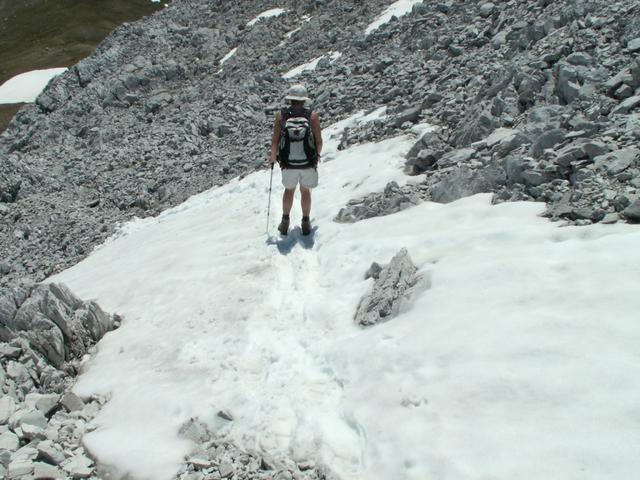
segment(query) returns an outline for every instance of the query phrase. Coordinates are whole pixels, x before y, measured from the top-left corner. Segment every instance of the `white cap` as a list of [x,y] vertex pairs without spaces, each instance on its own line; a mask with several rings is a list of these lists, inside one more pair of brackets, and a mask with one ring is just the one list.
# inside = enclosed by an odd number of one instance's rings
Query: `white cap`
[[307,90],[305,86],[301,84],[295,84],[290,87],[286,96],[285,95],[285,100],[292,101],[304,101],[302,102],[310,101],[310,98],[308,96]]

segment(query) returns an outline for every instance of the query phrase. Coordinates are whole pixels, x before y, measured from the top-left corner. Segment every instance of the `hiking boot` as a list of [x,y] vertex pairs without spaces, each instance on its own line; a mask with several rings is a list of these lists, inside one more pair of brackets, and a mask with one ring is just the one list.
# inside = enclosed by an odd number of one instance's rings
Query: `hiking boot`
[[302,234],[305,235],[309,235],[311,232],[311,225],[309,217],[305,216],[302,219],[301,226]]
[[288,215],[283,215],[280,223],[278,227],[278,231],[283,235],[287,235],[288,234],[289,224],[290,220]]

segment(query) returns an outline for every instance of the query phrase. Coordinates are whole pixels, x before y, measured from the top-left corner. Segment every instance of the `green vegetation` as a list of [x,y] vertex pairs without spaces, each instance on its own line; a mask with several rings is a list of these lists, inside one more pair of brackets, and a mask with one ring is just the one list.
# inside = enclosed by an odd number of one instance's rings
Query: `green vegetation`
[[[56,67],[69,67],[88,55],[113,29],[124,22],[136,20],[162,8],[164,3],[154,3],[149,0],[0,0],[0,80],[0,84],[20,73],[32,70]],[[4,130],[11,117],[18,109],[14,106],[1,106],[0,111],[0,131]]]

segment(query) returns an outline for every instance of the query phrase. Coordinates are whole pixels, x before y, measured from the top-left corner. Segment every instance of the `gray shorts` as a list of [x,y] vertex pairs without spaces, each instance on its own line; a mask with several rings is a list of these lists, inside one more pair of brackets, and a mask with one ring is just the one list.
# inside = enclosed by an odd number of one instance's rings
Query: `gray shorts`
[[310,188],[308,189],[315,188],[318,184],[318,172],[316,168],[307,168],[305,169],[282,169],[282,183],[285,189],[295,189],[299,183],[301,187]]

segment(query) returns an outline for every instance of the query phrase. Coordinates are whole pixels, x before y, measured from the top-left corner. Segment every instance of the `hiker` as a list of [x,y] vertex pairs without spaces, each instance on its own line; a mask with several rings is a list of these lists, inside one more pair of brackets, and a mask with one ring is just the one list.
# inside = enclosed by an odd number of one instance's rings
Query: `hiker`
[[282,201],[283,215],[277,230],[283,235],[287,235],[289,227],[289,216],[293,203],[296,186],[300,185],[302,216],[301,229],[303,235],[308,235],[311,231],[310,213],[311,207],[311,190],[318,185],[318,175],[317,166],[322,148],[322,140],[319,113],[305,107],[305,103],[310,101],[305,86],[297,84],[290,87],[285,99],[290,105],[277,112],[274,123],[271,151],[268,163],[272,166],[277,160],[282,170],[282,182],[285,189]]

